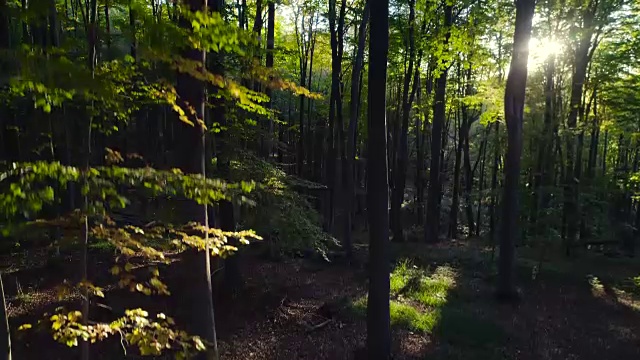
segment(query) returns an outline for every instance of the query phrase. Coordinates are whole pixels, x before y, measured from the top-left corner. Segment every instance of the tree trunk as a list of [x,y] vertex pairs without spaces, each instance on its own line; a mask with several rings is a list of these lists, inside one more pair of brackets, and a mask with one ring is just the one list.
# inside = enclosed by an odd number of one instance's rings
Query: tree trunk
[[[272,1],[268,1],[268,15],[267,36],[266,59],[266,66],[268,69],[272,69],[274,65],[274,46],[275,42],[274,38],[275,20],[275,5]],[[273,151],[274,120],[271,116],[268,121],[268,133],[266,139],[266,149],[265,154],[269,160]],[[272,91],[270,87],[266,87],[265,92],[269,99],[267,106],[268,108],[272,108]]]
[[598,147],[599,133],[600,133],[598,117],[597,108],[597,90],[594,90],[593,111],[593,118],[591,126],[590,137],[589,155],[588,160],[587,172],[587,176],[591,181],[595,175],[595,169],[597,161],[598,152],[597,151]]
[[[569,104],[569,114],[567,120],[567,133],[566,138],[567,160],[567,169],[565,183],[565,197],[564,210],[567,221],[567,234],[565,240],[565,252],[568,257],[570,254],[570,250],[577,239],[579,214],[578,201],[578,189],[581,164],[578,163],[576,145],[573,137],[573,133],[577,126],[577,122],[579,115],[585,110],[582,103],[583,91],[583,86],[586,78],[588,65],[590,61],[590,51],[592,47],[592,36],[595,29],[593,26],[594,16],[598,5],[598,1],[589,1],[586,7],[583,11],[583,25],[581,29],[580,40],[577,48],[575,52],[574,63],[574,71],[571,86],[571,92]],[[582,136],[580,136],[577,143],[582,144]]]
[[336,19],[336,0],[329,0],[329,16],[330,40],[332,53],[331,62],[331,88],[329,114],[328,153],[329,154],[327,176],[330,192],[329,206],[327,214],[327,228],[331,231],[333,227],[338,191],[337,193],[338,183],[336,176],[337,174],[337,156],[340,144],[342,130],[340,127],[342,123],[342,106],[340,86],[340,81],[342,68],[341,63],[342,59],[343,45],[342,39],[346,4],[346,0],[341,0],[340,11]]
[[[10,33],[9,12],[7,4],[7,0],[0,0],[0,49],[10,49]],[[1,67],[0,70],[4,70]]]
[[[409,58],[408,67],[404,78],[402,98],[402,120],[400,136],[396,145],[397,152],[396,165],[394,169],[395,177],[392,196],[391,213],[393,218],[391,222],[393,227],[392,231],[395,241],[404,241],[401,208],[404,198],[407,170],[409,157],[408,150],[408,142],[409,120],[411,109],[418,82],[421,53],[416,61],[415,40],[415,0],[409,0],[409,37],[408,41],[409,53]],[[414,80],[410,89],[412,76]]]
[[[309,98],[307,101],[307,130],[306,143],[307,141],[306,158],[307,162],[312,169],[307,169],[308,174],[312,176],[314,171],[316,170],[315,165],[311,165],[315,158],[313,155],[314,151],[313,146],[313,133],[311,130],[312,116],[312,107],[314,100]],[[311,40],[309,55],[309,63],[307,89],[312,92],[313,68],[316,39],[315,25],[317,28],[317,15],[315,18],[315,22],[310,24],[309,33]]]
[[[81,269],[82,283],[86,284],[82,288],[82,325],[87,326],[89,319],[89,303],[90,303],[88,283],[88,257],[89,235],[89,223],[88,210],[89,208],[88,197],[85,193],[83,197],[82,209],[83,217],[82,237],[83,243],[81,257]],[[88,49],[88,55],[87,59],[92,78],[95,77],[96,58],[97,48],[97,0],[91,0],[88,15],[87,41]],[[84,186],[87,186],[86,179],[88,175],[91,155],[91,140],[93,116],[93,108],[87,110],[87,124],[86,122],[87,136],[85,137],[84,152],[83,170]],[[89,360],[89,342],[85,340],[80,343],[81,360]],[[90,106],[93,107],[93,101]]]
[[[421,140],[419,141],[420,149],[417,154],[416,179],[417,195],[418,219],[422,219],[424,215],[424,189],[426,185],[423,175],[425,175],[425,152],[429,128],[429,121],[428,117],[429,113],[428,109],[425,113],[425,119],[423,128],[417,128],[417,137]],[[425,83],[426,96],[428,101],[432,91],[433,85],[433,79],[431,75],[431,65],[429,65],[428,73]],[[421,93],[418,90],[418,95]]]
[[[104,8],[105,20],[105,41],[107,49],[110,49],[111,45],[111,32],[110,13],[109,0],[105,0]],[[55,10],[55,5],[54,0],[52,0],[52,3],[54,3],[53,7]]]
[[483,203],[482,201],[484,197],[483,193],[485,188],[485,170],[486,158],[487,146],[490,129],[488,126],[481,148],[481,157],[479,185],[478,194],[479,194],[477,207],[476,218],[475,236],[479,237],[481,233],[482,217],[482,207]]
[[6,303],[5,298],[5,294],[2,279],[2,275],[0,272],[0,306],[2,307],[0,310],[0,325],[1,329],[0,340],[0,346],[3,350],[0,360],[12,360],[11,341],[9,322]]
[[129,30],[131,33],[130,56],[137,60],[137,50],[138,44],[137,39],[136,20],[137,14],[135,9],[134,9],[132,0],[129,0]]
[[[182,262],[187,268],[183,275],[184,284],[188,284],[189,288],[180,293],[189,315],[188,330],[194,334],[200,336],[212,345],[206,352],[198,354],[197,359],[218,359],[214,312],[212,300],[212,293],[209,250],[202,253],[194,249],[184,251]],[[180,167],[186,174],[206,174],[205,129],[206,84],[201,80],[187,73],[177,73],[177,91],[181,98],[193,107],[196,119],[192,119],[193,126],[180,121],[176,127],[180,142],[178,162]],[[189,202],[184,205],[184,214],[189,221],[194,221],[208,226],[207,208],[199,205],[194,202]],[[199,63],[204,67],[206,63],[206,52],[198,49],[185,49],[182,56],[186,59]],[[185,5],[191,11],[207,11],[207,1],[195,0],[185,0]],[[182,17],[179,24],[188,31],[191,27],[189,22]],[[220,11],[221,5],[218,0],[213,0],[212,11]],[[215,64],[217,59],[213,59]]]
[[519,234],[518,222],[519,212],[519,180],[521,163],[522,143],[522,131],[528,59],[528,45],[531,34],[532,23],[535,7],[535,0],[516,0],[516,17],[512,57],[505,91],[504,108],[508,137],[507,152],[504,171],[505,177],[502,224],[498,270],[497,295],[499,299],[510,301],[517,299],[517,295],[514,280],[515,241]]
[[[448,66],[439,74],[436,85],[434,104],[434,117],[432,127],[431,156],[431,160],[427,207],[425,230],[425,241],[430,242],[437,242],[439,235],[440,212],[441,198],[441,188],[442,188],[440,175],[441,169],[441,153],[443,149],[441,139],[443,135],[443,127],[445,120],[445,113],[446,105],[445,100]],[[445,6],[444,15],[445,19],[444,24],[446,35],[444,41],[444,48],[448,48],[450,33],[450,29],[452,22],[452,6],[447,3]]]
[[367,202],[367,213],[370,227],[369,232],[370,241],[369,252],[369,287],[367,305],[367,338],[368,360],[389,360],[391,355],[391,340],[389,302],[390,285],[389,280],[389,244],[388,191],[387,162],[386,101],[387,60],[389,37],[389,7],[388,0],[379,0],[370,2],[371,19],[370,24],[369,63],[368,80],[368,121]]
[[449,230],[448,234],[451,239],[457,239],[459,203],[460,183],[461,157],[463,146],[464,128],[466,124],[464,121],[460,123],[459,110],[456,110],[455,121],[457,128],[457,141],[455,153],[454,172],[452,195],[452,202],[449,219]]
[[[462,124],[464,125],[462,134],[463,153],[465,176],[465,188],[464,194],[466,218],[469,231],[470,236],[473,228],[475,228],[471,196],[473,189],[473,182],[476,168],[475,165],[472,171],[470,156],[470,151],[469,134],[472,123],[477,119],[470,119],[467,107],[463,105],[462,116]],[[467,84],[465,92],[467,96],[471,95],[471,69],[469,68],[467,72]]]
[[347,161],[344,167],[346,174],[346,194],[345,198],[346,210],[346,219],[344,229],[344,244],[347,257],[350,258],[352,251],[352,227],[353,205],[355,201],[355,178],[354,174],[357,125],[359,114],[359,106],[360,98],[359,85],[361,82],[361,75],[363,66],[367,24],[369,19],[369,5],[367,1],[364,8],[362,19],[358,31],[358,43],[352,71],[349,108],[350,112],[350,118],[347,141]]
[[554,121],[554,97],[555,87],[554,83],[555,69],[555,56],[551,55],[547,60],[545,66],[545,105],[543,131],[539,139],[536,173],[534,177],[534,197],[531,224],[532,234],[537,237],[542,236],[541,230],[545,229],[545,226],[538,226],[537,223],[540,216],[545,214],[550,200],[549,188],[552,184],[553,153],[547,149],[554,149],[553,137]]

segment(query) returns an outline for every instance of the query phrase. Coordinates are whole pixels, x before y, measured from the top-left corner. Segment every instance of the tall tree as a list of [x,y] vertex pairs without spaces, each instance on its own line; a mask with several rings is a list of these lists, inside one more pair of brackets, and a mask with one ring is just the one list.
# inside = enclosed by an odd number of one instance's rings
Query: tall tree
[[355,201],[355,171],[354,173],[357,127],[359,115],[360,88],[364,59],[364,54],[366,38],[366,30],[369,19],[369,4],[367,0],[364,8],[362,18],[358,30],[358,36],[356,54],[354,59],[351,80],[349,111],[350,118],[349,121],[347,143],[347,160],[344,166],[346,182],[346,194],[345,198],[346,208],[346,217],[344,233],[345,246],[348,258],[351,256],[352,244],[352,222],[353,208]]
[[402,98],[402,121],[397,144],[394,144],[396,148],[396,155],[394,172],[395,176],[392,192],[391,215],[392,232],[395,240],[404,240],[401,213],[401,206],[404,199],[408,158],[408,142],[409,120],[411,108],[417,87],[418,82],[414,79],[412,88],[410,89],[411,79],[419,77],[420,58],[416,62],[415,27],[415,0],[409,0],[409,24],[407,44],[409,52],[408,65],[404,75]]
[[[565,206],[564,210],[567,223],[567,230],[565,240],[565,251],[568,256],[571,248],[577,239],[579,214],[578,206],[579,196],[579,181],[582,164],[578,159],[582,157],[577,150],[573,132],[576,128],[578,119],[584,111],[583,96],[583,89],[588,67],[594,52],[598,44],[601,28],[598,24],[596,17],[598,10],[602,5],[599,0],[591,0],[579,6],[578,10],[581,14],[581,26],[578,31],[579,39],[574,55],[574,69],[571,84],[571,93],[569,103],[569,112],[567,120],[567,127],[571,130],[566,135],[567,169],[565,181]],[[580,134],[578,147],[581,151],[582,135]]]
[[515,0],[516,14],[512,57],[505,92],[504,109],[508,138],[504,172],[504,189],[502,225],[498,269],[497,295],[499,299],[511,301],[518,298],[514,278],[515,241],[519,234],[519,179],[521,166],[523,117],[524,112],[529,50],[528,45],[531,37],[532,23],[536,2],[535,0]]
[[369,223],[369,236],[370,240],[369,253],[369,287],[367,305],[367,340],[368,358],[374,360],[390,360],[391,343],[389,297],[390,286],[389,273],[389,231],[387,157],[386,96],[387,61],[389,42],[389,0],[375,0],[370,3],[369,71],[368,76],[368,140],[367,179],[367,212]]
[[331,53],[331,83],[329,105],[329,113],[328,152],[327,178],[331,194],[330,205],[328,209],[328,228],[332,230],[335,216],[335,208],[340,197],[339,186],[339,182],[337,177],[338,163],[337,158],[338,154],[344,153],[344,146],[343,142],[344,136],[342,108],[342,93],[341,89],[342,67],[342,62],[344,47],[344,29],[346,9],[346,0],[341,0],[339,10],[336,9],[336,0],[330,0],[328,15],[330,35]]
[[[210,254],[207,247],[203,253],[193,249],[186,251],[183,256],[183,263],[190,267],[184,272],[185,282],[192,289],[184,294],[188,309],[190,330],[212,344],[205,353],[198,354],[198,359],[218,359],[214,313],[212,298],[211,271],[210,266]],[[179,166],[186,174],[195,174],[206,175],[205,130],[206,83],[194,74],[179,71],[177,81],[177,92],[187,105],[192,107],[193,112],[192,125],[181,121],[177,126],[178,138],[180,142],[179,151]],[[193,203],[185,204],[184,215],[190,220],[208,227],[208,209]],[[185,48],[182,57],[198,64],[196,72],[204,72],[206,65],[206,50],[194,48]],[[184,4],[190,12],[207,12],[209,3],[205,0],[185,0]],[[212,0],[211,11],[221,12],[222,7],[222,0]],[[191,30],[191,23],[183,16],[179,21],[186,30]],[[215,57],[212,62],[217,63]]]
[[[441,59],[440,64],[437,68],[439,73],[436,83],[435,95],[433,109],[434,116],[432,125],[431,144],[431,156],[426,218],[424,235],[427,242],[437,242],[439,235],[441,196],[442,187],[441,182],[441,161],[443,130],[446,114],[446,105],[445,100],[448,70],[450,65],[448,59]],[[448,1],[444,1],[444,21],[443,26],[445,33],[443,44],[443,49],[448,49],[451,32],[453,6]]]

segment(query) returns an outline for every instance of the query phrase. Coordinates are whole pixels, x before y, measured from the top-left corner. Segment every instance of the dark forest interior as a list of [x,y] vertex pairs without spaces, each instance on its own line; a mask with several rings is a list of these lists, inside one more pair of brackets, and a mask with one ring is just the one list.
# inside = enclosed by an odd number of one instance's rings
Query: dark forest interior
[[640,359],[640,2],[629,0],[0,0],[0,360],[45,359],[373,359]]

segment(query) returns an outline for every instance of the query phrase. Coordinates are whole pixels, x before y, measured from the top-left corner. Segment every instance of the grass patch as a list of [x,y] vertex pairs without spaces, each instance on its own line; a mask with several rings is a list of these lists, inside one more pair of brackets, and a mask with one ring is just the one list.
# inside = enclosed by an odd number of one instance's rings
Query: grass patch
[[[392,326],[402,327],[417,332],[434,334],[446,344],[461,348],[465,348],[474,353],[492,348],[498,348],[505,343],[507,337],[503,329],[491,320],[474,313],[464,299],[458,296],[453,296],[453,289],[457,284],[459,273],[450,266],[438,266],[432,272],[416,266],[411,261],[401,261],[394,269],[390,276],[390,318]],[[352,303],[352,307],[355,313],[361,316],[366,316],[366,297],[362,297]]]
[[390,276],[390,290],[391,296],[399,300],[406,299],[417,302],[427,307],[440,307],[446,304],[449,291],[455,284],[456,273],[450,266],[440,266],[430,275],[425,271],[417,267],[408,261],[404,261],[398,264]]
[[[437,309],[433,311],[423,312],[411,305],[403,302],[395,301],[390,301],[390,315],[391,325],[408,329],[417,332],[428,333],[432,332],[438,321],[440,311]],[[353,302],[351,308],[354,313],[365,318],[366,314],[367,300],[366,296],[360,298]]]

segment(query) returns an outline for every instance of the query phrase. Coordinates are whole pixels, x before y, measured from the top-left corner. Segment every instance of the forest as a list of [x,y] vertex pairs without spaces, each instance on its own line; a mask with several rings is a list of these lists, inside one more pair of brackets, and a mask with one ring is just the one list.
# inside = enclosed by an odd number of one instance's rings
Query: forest
[[0,0],[0,360],[45,359],[372,359],[559,359],[640,359],[640,23],[640,1],[631,0]]

